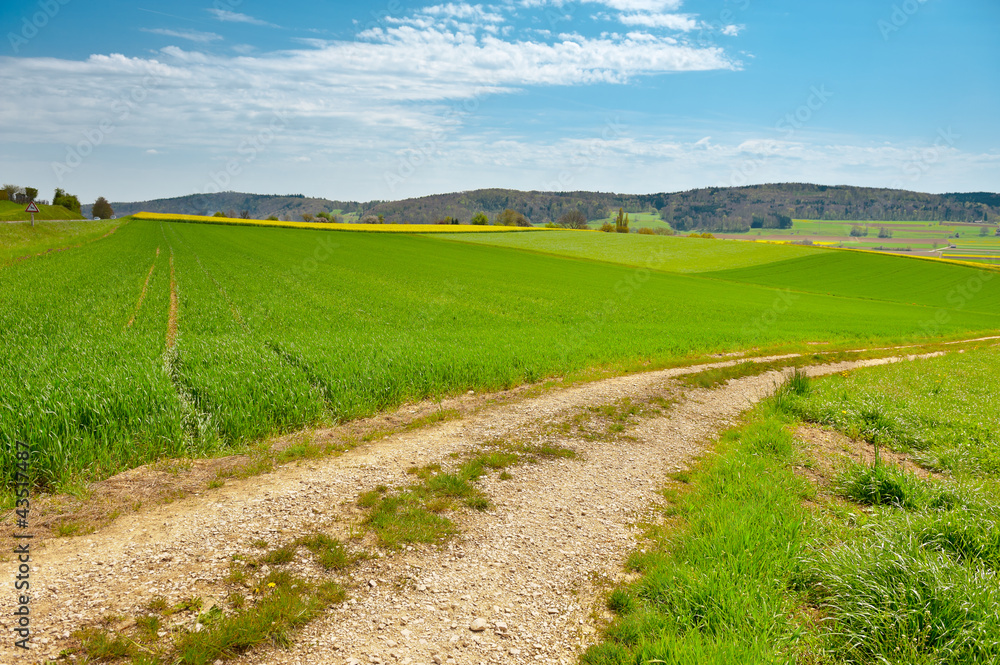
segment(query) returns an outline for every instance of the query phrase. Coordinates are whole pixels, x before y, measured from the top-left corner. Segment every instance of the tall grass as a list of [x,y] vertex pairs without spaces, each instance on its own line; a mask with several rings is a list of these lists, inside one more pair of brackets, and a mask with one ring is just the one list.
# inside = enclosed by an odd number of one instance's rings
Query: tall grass
[[859,527],[844,525],[838,544],[817,543],[803,570],[802,587],[826,618],[821,636],[822,652],[835,663],[887,663],[982,664],[1000,662],[1000,513],[994,465],[970,463],[972,459],[991,460],[996,455],[997,441],[984,442],[981,433],[995,431],[998,413],[995,401],[976,399],[982,389],[994,390],[998,380],[994,372],[984,371],[997,361],[997,349],[982,349],[931,360],[870,369],[820,382],[812,392],[784,402],[785,409],[828,423],[856,437],[901,448],[915,448],[924,461],[940,460],[945,449],[964,463],[951,465],[951,477],[922,479],[895,466],[851,464],[839,475],[832,489],[851,501],[871,507],[871,517]]
[[[838,421],[843,430],[878,421],[871,413],[885,414],[891,436],[896,408],[921,409],[920,400],[900,405],[894,400],[926,384],[928,369],[950,369],[955,373],[990,362],[997,352],[988,348],[934,361],[876,368],[857,373],[869,392],[863,398],[839,389],[845,377],[812,381],[794,376],[751,415],[747,426],[722,438],[717,451],[690,474],[691,489],[676,499],[669,525],[652,529],[650,546],[630,559],[641,579],[610,594],[607,606],[618,615],[600,643],[587,651],[582,661],[589,665],[638,665],[648,663],[773,663],[975,665],[1000,662],[1000,492],[991,470],[966,466],[957,477],[925,478],[884,463],[850,465],[817,495],[806,489],[793,471],[807,461],[784,426],[787,416],[825,403],[835,385],[837,395],[864,399],[869,410]],[[988,423],[994,404],[979,405],[949,416],[956,432]],[[993,375],[954,385],[950,399],[966,400],[997,380]],[[957,439],[951,445],[972,446],[974,441]],[[844,500],[854,502],[856,509],[845,508]]]
[[801,502],[808,489],[784,467],[794,453],[792,438],[777,418],[764,418],[728,435],[719,443],[721,453],[702,464],[691,476],[692,490],[679,499],[677,509],[683,528],[678,534],[667,527],[652,530],[652,547],[631,557],[630,567],[643,576],[637,583],[611,594],[608,606],[620,616],[607,630],[605,642],[588,650],[581,661],[589,665],[659,662],[674,663],[791,663],[804,644],[802,631],[796,616],[796,599],[788,594],[788,587],[798,570],[809,535],[807,516]]

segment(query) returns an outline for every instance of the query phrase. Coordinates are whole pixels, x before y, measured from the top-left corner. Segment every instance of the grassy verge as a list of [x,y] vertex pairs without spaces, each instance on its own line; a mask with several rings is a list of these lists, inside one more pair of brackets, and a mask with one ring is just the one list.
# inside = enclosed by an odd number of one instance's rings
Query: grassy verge
[[122,224],[124,220],[80,221],[54,221],[38,222],[33,228],[29,222],[17,223],[0,223],[0,266],[18,259],[69,246],[79,245],[102,237]]
[[[608,606],[616,615],[600,643],[588,649],[581,661],[589,665],[663,663],[986,664],[1000,661],[1000,494],[993,463],[997,442],[998,403],[987,396],[1000,393],[996,347],[920,361],[860,370],[813,383],[799,375],[749,415],[744,426],[721,437],[716,452],[683,478],[685,484],[667,491],[672,503],[663,525],[650,527],[648,546],[628,561],[638,580],[609,594]],[[814,463],[790,433],[802,419],[818,421],[876,445],[874,463],[845,462],[830,484],[814,486],[795,472]],[[908,450],[943,473],[926,477],[882,461],[877,452],[884,446]]]
[[581,660],[588,665],[619,665],[650,662],[683,663],[791,662],[807,641],[799,598],[787,592],[797,573],[811,533],[802,500],[810,496],[810,488],[786,468],[796,454],[792,438],[777,415],[758,412],[744,428],[727,433],[720,441],[718,451],[683,478],[691,485],[667,491],[671,504],[665,523],[648,529],[649,547],[632,555],[628,568],[641,576],[635,583],[610,593],[608,605],[618,616],[607,630],[604,642],[589,649]]

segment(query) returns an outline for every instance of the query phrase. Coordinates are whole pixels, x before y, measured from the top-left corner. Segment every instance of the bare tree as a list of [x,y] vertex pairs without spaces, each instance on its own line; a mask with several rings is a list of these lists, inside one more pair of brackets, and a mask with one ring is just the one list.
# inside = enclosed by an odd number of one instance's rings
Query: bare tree
[[557,222],[558,225],[565,228],[576,229],[588,229],[587,219],[583,212],[576,210],[571,210],[559,218]]

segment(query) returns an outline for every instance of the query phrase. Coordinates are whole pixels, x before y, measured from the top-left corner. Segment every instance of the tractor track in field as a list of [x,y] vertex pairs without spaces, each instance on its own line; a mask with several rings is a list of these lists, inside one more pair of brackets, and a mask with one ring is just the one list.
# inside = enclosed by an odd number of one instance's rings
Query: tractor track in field
[[[140,310],[146,296],[148,290],[148,286],[154,272],[156,266],[154,257],[154,262],[151,266],[148,272],[132,315],[126,325],[126,329],[131,328]],[[156,252],[156,257],[159,257],[160,249],[158,246]]]
[[[623,576],[623,562],[642,542],[642,522],[655,519],[668,474],[687,468],[721,431],[735,424],[743,411],[772,394],[784,376],[780,370],[737,379],[714,389],[688,389],[677,377],[744,361],[730,361],[610,378],[483,406],[462,418],[396,434],[334,456],[293,462],[265,475],[227,482],[225,486],[124,516],[92,534],[32,544],[32,651],[15,650],[10,636],[0,646],[0,662],[42,662],[80,644],[70,637],[72,631],[104,622],[113,630],[128,630],[153,597],[163,596],[171,605],[194,595],[228,610],[226,578],[233,555],[259,558],[258,539],[275,547],[319,530],[346,541],[359,534],[358,494],[384,484],[393,488],[414,482],[407,468],[437,463],[448,469],[458,457],[494,440],[544,442],[572,448],[579,456],[512,467],[510,480],[487,474],[478,484],[493,504],[486,513],[462,512],[452,515],[461,533],[443,545],[378,551],[370,536],[349,543],[379,555],[357,563],[342,579],[351,600],[331,608],[295,634],[289,649],[262,646],[227,662],[249,665],[335,663],[570,663],[600,635],[602,594]],[[563,425],[594,406],[648,402],[658,397],[672,402],[665,412],[634,418],[622,433],[591,438]],[[935,355],[939,353],[813,365],[804,370],[814,376]],[[14,593],[0,594],[0,633],[11,636]],[[286,566],[306,577],[324,573],[304,554]],[[474,619],[485,619],[486,630],[469,630]],[[193,619],[180,617],[178,628],[193,627]],[[758,363],[795,356],[754,359]]]

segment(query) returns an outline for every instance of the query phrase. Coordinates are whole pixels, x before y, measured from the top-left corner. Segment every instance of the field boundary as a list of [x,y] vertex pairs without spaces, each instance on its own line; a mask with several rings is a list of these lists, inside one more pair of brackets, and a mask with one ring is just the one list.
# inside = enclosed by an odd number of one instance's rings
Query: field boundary
[[152,221],[222,225],[246,227],[284,228],[326,231],[386,233],[420,234],[451,233],[529,232],[568,231],[571,229],[530,227],[491,226],[420,224],[358,224],[301,222],[223,218],[207,216],[139,212],[132,215],[133,219]]

